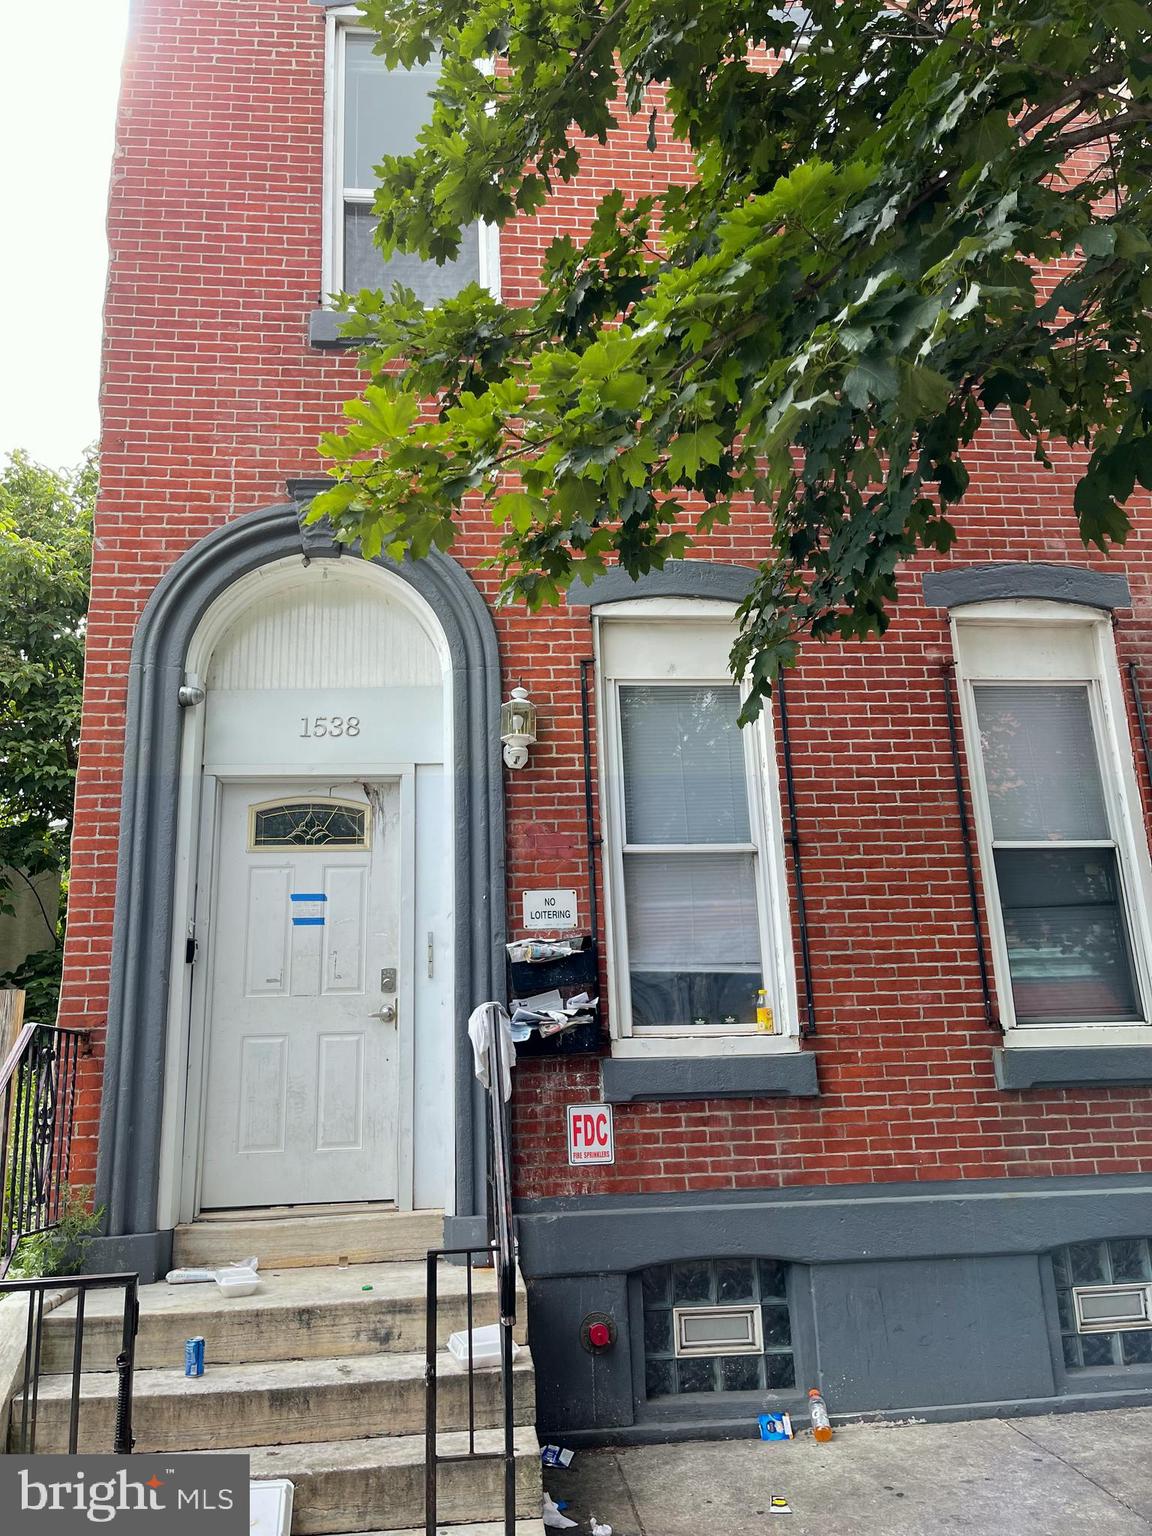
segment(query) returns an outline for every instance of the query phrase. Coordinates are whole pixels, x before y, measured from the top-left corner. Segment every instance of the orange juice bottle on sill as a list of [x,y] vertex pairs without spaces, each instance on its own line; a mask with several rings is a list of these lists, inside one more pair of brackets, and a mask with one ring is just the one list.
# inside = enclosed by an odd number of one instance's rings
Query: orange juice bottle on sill
[[757,992],[756,1015],[757,1032],[774,1033],[775,1029],[773,1011],[769,1002],[767,990],[761,987]]

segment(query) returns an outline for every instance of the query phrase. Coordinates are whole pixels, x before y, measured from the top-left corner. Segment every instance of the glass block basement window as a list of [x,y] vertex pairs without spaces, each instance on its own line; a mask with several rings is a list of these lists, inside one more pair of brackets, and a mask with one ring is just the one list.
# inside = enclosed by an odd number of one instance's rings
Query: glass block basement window
[[1068,1370],[1152,1364],[1152,1328],[1126,1328],[1113,1331],[1079,1331],[1074,1288],[1082,1286],[1102,1286],[1136,1282],[1152,1282],[1152,1249],[1148,1238],[1125,1238],[1074,1244],[1054,1251],[1053,1261],[1064,1362]]
[[[786,1286],[788,1265],[768,1259],[697,1260],[646,1268],[641,1274],[643,1302],[646,1391],[649,1399],[689,1393],[769,1391],[794,1388],[796,1379]],[[676,1357],[674,1309],[737,1306],[750,1303],[759,1307],[762,1322],[763,1352]]]

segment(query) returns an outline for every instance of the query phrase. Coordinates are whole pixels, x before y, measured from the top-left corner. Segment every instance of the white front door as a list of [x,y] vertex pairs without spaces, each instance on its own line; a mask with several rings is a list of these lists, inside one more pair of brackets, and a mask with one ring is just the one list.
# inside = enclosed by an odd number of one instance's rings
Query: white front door
[[367,786],[329,788],[303,783],[228,784],[221,791],[209,950],[207,1069],[200,1208],[396,1199],[399,1096],[400,897],[400,785],[395,780]]

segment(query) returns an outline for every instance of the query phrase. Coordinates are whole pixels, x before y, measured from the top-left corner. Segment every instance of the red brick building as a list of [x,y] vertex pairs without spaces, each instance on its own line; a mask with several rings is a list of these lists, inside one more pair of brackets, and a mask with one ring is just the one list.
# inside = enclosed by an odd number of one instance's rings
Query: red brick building
[[[527,1042],[515,1074],[516,1173],[542,1426],[577,1439],[723,1429],[820,1381],[836,1411],[955,1415],[1152,1396],[1152,883],[1139,690],[1152,622],[1152,537],[1144,517],[1122,557],[1085,553],[1072,516],[1073,457],[1045,472],[1001,420],[983,429],[952,555],[905,570],[891,632],[869,645],[810,644],[763,724],[741,733],[726,663],[734,609],[767,538],[751,514],[643,584],[610,576],[543,616],[492,608],[491,525],[478,507],[447,556],[399,569],[340,551],[298,517],[323,470],[313,447],[359,380],[322,296],[379,269],[366,235],[367,165],[411,140],[428,81],[386,76],[349,8],[312,0],[266,0],[257,19],[228,0],[135,0],[111,199],[102,464],[62,1020],[95,1029],[81,1161],[109,1215],[105,1259],[162,1272],[175,1225],[221,1209],[359,1202],[445,1210],[457,1238],[477,1231],[483,1170],[465,1019],[476,1002],[510,995],[504,943],[548,930],[524,923],[548,893],[574,910],[585,959],[514,975],[516,993],[587,990],[601,999],[598,1024]],[[546,242],[587,225],[605,190],[659,188],[677,168],[674,146],[646,150],[647,120],[585,156],[583,175],[535,218],[472,237],[455,272],[396,258],[429,297],[478,276],[512,302],[531,293]],[[613,1105],[614,1162],[569,1164],[566,1107]],[[537,741],[519,769],[501,763],[499,706],[519,684],[538,709]],[[614,1319],[615,1346],[589,1354],[579,1332],[591,1312]]]

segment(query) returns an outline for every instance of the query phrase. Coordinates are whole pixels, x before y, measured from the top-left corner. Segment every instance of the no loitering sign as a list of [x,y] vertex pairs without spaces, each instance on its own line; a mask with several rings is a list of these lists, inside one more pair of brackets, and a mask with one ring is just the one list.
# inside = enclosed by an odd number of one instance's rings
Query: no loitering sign
[[612,1106],[605,1104],[580,1104],[567,1106],[568,1163],[573,1166],[614,1163],[614,1139]]
[[529,929],[571,930],[576,928],[578,919],[577,899],[575,890],[561,889],[547,889],[523,892],[523,925]]

